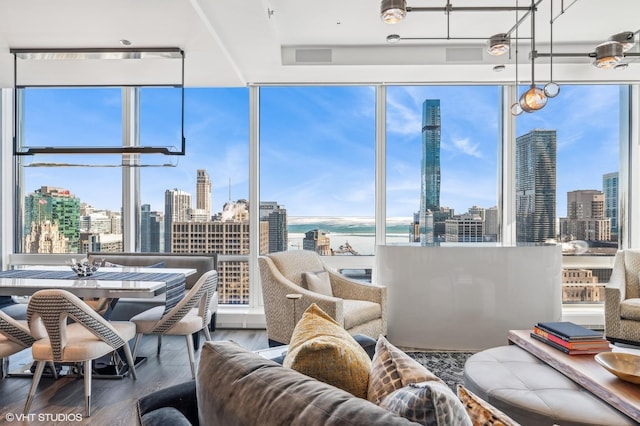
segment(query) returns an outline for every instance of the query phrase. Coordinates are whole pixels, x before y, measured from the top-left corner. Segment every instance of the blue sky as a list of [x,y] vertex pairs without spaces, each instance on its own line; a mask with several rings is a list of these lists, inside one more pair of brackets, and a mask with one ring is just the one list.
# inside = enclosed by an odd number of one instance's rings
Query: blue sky
[[[274,87],[261,89],[261,192],[263,200],[276,201],[285,206],[290,216],[345,216],[372,217],[374,207],[375,147],[375,90],[371,87]],[[442,123],[441,163],[442,169],[441,204],[462,213],[473,205],[490,207],[496,204],[496,186],[499,88],[490,86],[443,87],[431,86],[389,86],[387,92],[387,217],[408,217],[420,207],[421,108],[424,99],[440,99]],[[167,168],[143,168],[141,174],[142,202],[151,204],[153,210],[163,210],[164,190],[178,188],[195,195],[196,169],[207,169],[212,181],[214,210],[219,211],[226,199],[248,198],[248,88],[228,88],[224,89],[187,89],[185,103],[186,157],[173,157],[178,166]],[[557,98],[550,99],[544,110],[517,117],[517,136],[533,128],[558,129],[558,215],[563,216],[566,210],[566,192],[579,189],[601,189],[602,174],[618,170],[619,87],[615,86],[565,86]],[[62,100],[62,91],[48,90],[29,92],[24,126],[28,145],[120,145],[120,89],[92,89],[91,97],[85,90],[76,91],[71,99]],[[26,191],[30,192],[44,185],[65,187],[95,207],[119,210],[121,202],[121,168],[27,168]],[[144,145],[180,145],[179,91],[173,89],[145,90],[142,95],[141,136]],[[160,158],[149,156],[144,162],[157,162]]]

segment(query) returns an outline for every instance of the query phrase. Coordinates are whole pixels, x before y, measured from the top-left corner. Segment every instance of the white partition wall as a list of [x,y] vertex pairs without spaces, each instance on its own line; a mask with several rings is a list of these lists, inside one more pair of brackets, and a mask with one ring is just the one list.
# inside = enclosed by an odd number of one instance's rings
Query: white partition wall
[[530,329],[538,321],[559,321],[561,316],[561,247],[556,245],[529,247],[482,247],[466,246],[442,247],[391,246],[377,246],[377,283],[387,286],[388,320],[388,338],[392,344],[415,348],[457,350],[478,350],[506,344],[508,329]]

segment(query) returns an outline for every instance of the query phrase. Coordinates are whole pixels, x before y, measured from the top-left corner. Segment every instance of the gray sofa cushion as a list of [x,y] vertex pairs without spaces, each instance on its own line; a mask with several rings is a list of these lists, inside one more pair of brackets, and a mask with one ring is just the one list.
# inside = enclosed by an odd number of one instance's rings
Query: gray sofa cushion
[[200,424],[223,424],[227,426],[282,425],[372,425],[409,425],[414,423],[393,414],[364,399],[357,398],[349,393],[284,367],[251,352],[232,342],[211,342],[205,343],[202,349],[196,384],[199,419]]

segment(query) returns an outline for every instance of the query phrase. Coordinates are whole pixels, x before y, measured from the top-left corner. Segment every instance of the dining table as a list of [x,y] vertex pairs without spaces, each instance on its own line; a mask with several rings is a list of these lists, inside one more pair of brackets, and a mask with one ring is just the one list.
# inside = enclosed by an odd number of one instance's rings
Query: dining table
[[[30,296],[42,289],[64,289],[82,298],[109,298],[109,307],[103,315],[108,319],[119,298],[150,298],[166,293],[167,305],[164,309],[168,310],[180,301],[185,294],[185,278],[197,272],[195,268],[167,268],[128,266],[106,267],[101,268],[89,276],[80,276],[67,265],[33,265],[23,268],[0,271],[0,296]],[[128,370],[124,357],[112,356],[108,365],[102,368],[103,372],[96,374],[94,369],[94,378],[123,378]],[[144,360],[138,359],[136,365]],[[28,374],[28,370],[22,372]]]

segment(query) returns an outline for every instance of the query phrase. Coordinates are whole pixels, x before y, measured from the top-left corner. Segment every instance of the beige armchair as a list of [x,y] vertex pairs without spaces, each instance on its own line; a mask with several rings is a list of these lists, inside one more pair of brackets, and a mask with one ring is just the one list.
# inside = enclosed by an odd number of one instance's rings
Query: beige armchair
[[617,252],[611,277],[605,289],[605,337],[612,342],[619,342],[640,345],[640,285],[639,281],[640,267],[640,250],[622,250]]
[[[295,324],[310,305],[315,303],[333,318],[351,334],[363,334],[374,338],[387,333],[386,287],[357,282],[349,279],[326,267],[316,252],[304,250],[273,253],[258,258],[259,263],[268,336],[270,346],[289,343]],[[317,272],[327,271],[329,278],[332,295],[321,294],[309,290],[303,279],[303,272]],[[299,299],[286,298],[291,294],[301,294]]]

